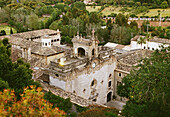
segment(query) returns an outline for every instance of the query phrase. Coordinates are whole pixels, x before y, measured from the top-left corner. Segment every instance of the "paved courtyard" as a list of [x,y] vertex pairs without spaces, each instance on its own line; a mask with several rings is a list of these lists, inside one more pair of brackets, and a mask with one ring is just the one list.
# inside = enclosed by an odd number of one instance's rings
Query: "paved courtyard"
[[118,109],[118,110],[122,110],[123,109],[123,105],[125,105],[125,103],[115,100],[112,100],[107,103],[105,105],[109,107],[114,107]]

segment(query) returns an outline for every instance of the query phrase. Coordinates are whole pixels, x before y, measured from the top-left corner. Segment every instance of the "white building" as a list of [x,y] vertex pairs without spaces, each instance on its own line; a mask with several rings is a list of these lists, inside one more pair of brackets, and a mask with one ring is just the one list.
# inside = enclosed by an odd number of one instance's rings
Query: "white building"
[[168,47],[170,44],[170,40],[156,37],[152,37],[154,38],[149,41],[149,43],[146,39],[146,44],[141,44],[143,45],[136,43],[139,41],[140,37],[144,38],[144,36],[137,35],[136,37],[135,35],[135,37],[131,39],[131,43],[130,46],[131,50],[141,49],[145,49],[152,50],[161,49],[162,44],[164,47]]

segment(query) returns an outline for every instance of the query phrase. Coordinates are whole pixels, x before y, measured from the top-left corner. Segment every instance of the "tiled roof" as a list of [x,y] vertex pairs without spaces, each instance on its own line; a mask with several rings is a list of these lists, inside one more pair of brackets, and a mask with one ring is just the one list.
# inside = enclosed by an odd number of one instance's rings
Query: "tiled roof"
[[117,57],[118,62],[116,70],[117,69],[119,69],[124,71],[131,72],[129,71],[133,68],[130,66],[134,66],[138,64],[139,60],[140,60],[145,57],[147,57],[151,55],[152,51],[148,50],[137,50],[135,51],[131,51],[124,54],[122,54],[118,56]]
[[20,33],[13,34],[13,36],[22,38],[27,39],[38,37],[40,37],[46,35],[56,34],[57,32],[58,31],[47,29],[40,29],[42,30],[37,30],[31,31]]

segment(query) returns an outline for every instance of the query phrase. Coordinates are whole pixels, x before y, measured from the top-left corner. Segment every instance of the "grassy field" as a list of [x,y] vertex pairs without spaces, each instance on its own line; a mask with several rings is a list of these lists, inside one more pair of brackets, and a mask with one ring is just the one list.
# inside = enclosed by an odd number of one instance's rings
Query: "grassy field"
[[[106,16],[111,14],[112,13],[116,13],[117,14],[122,13],[124,12],[120,11],[123,7],[114,7],[110,6],[108,7],[107,7],[102,11],[103,15],[107,15]],[[129,14],[129,12],[125,12],[124,14]],[[130,9],[129,7],[128,9]]]
[[[161,17],[170,16],[170,8],[166,9],[150,9],[148,13],[144,14],[146,16],[150,16],[149,17],[158,15],[158,10],[162,11],[159,13],[161,13]],[[139,14],[136,16],[142,16],[143,14],[143,13]]]
[[[170,16],[170,8],[166,8],[168,9],[150,9],[149,12],[144,14],[145,13],[141,13],[136,16],[141,16],[146,15],[144,16],[149,16],[149,17],[158,15],[158,10],[162,11],[161,12],[161,17]],[[104,16],[105,14],[107,16],[111,14],[112,13],[117,13],[115,14],[121,13],[125,14],[129,14],[132,12],[128,11],[124,12],[120,11],[123,7],[119,7],[109,6],[110,7],[106,7],[102,12]],[[90,12],[94,11],[98,11],[101,6],[96,6],[95,10],[92,6],[92,9],[91,6],[86,6],[86,9]],[[133,8],[130,7],[126,7],[131,10]]]
[[102,7],[100,6],[95,6],[95,8],[92,7],[94,6],[86,6],[86,8],[89,12],[93,12],[97,11],[95,12],[100,11],[98,10]]
[[[2,30],[6,30],[5,31],[8,36],[10,33],[11,26],[10,28],[10,26],[0,25],[0,31]],[[13,33],[14,33],[18,32],[13,28],[12,27]]]

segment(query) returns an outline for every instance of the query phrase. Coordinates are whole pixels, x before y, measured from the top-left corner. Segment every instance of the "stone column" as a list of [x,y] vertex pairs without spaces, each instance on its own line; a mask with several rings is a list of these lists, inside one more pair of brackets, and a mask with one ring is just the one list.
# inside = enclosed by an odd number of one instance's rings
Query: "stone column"
[[30,60],[31,58],[31,48],[28,48],[27,54],[28,56],[27,55],[28,58],[26,59]]
[[22,58],[24,58],[25,57],[24,48],[21,49],[22,53]]

